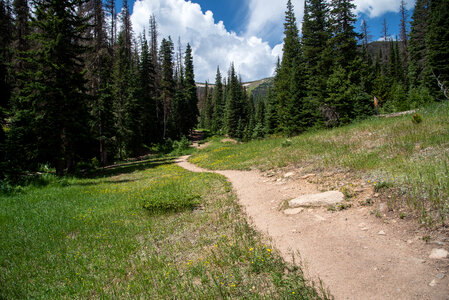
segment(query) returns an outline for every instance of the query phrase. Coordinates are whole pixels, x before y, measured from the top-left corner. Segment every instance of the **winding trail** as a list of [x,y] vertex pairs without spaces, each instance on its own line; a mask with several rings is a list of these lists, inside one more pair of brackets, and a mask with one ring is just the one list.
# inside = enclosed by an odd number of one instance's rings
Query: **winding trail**
[[285,201],[301,195],[318,192],[317,187],[306,180],[294,180],[286,182],[276,182],[257,171],[236,171],[232,170],[212,171],[200,168],[188,162],[186,156],[178,159],[177,164],[191,172],[214,172],[227,177],[231,182],[240,202],[251,222],[258,230],[270,238],[285,260],[292,261],[293,254],[299,253],[307,275],[314,280],[320,278],[336,299],[449,299],[449,268],[448,259],[438,260],[429,259],[430,252],[435,246],[424,243],[417,234],[411,236],[400,222],[387,224],[370,214],[370,208],[358,207],[336,212],[331,212],[324,208],[305,209],[301,214],[287,216],[279,209]]

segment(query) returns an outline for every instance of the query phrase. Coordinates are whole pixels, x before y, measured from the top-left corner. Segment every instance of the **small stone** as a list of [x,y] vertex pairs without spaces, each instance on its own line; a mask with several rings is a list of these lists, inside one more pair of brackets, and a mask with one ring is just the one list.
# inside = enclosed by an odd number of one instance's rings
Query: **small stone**
[[375,266],[374,271],[377,271],[379,269],[376,267]]
[[365,191],[365,189],[363,188],[357,188],[353,191],[357,193],[361,193]]
[[291,177],[295,175],[295,172],[289,172],[285,174],[284,177],[287,178]]
[[440,249],[434,248],[433,250],[432,248],[431,255],[430,253],[429,258],[434,259],[443,259],[447,257],[449,253],[444,249]]
[[305,209],[300,207],[301,208],[292,208],[284,210],[284,214],[289,215],[295,215],[300,213]]
[[381,230],[381,231],[378,232],[378,235],[386,235],[386,233],[385,232]]
[[366,224],[365,223],[361,223],[357,226],[362,227],[366,227]]
[[316,176],[316,174],[308,174],[303,176],[299,179],[306,179]]
[[429,284],[429,286],[434,287],[436,286],[436,281],[434,278]]
[[414,242],[411,240],[407,240],[408,245],[409,244],[412,244]]
[[373,197],[378,198],[379,197],[379,193],[375,193],[373,196]]
[[388,207],[385,203],[381,203],[379,206],[379,211],[382,213],[384,213],[388,212]]
[[444,243],[440,241],[432,241],[428,243],[430,244],[434,244],[440,246],[444,246]]
[[363,249],[368,249],[368,247],[364,246]]
[[361,228],[362,231],[367,231],[369,229],[366,227]]
[[435,276],[436,278],[441,280],[442,279],[446,276],[445,275],[444,273],[440,273]]

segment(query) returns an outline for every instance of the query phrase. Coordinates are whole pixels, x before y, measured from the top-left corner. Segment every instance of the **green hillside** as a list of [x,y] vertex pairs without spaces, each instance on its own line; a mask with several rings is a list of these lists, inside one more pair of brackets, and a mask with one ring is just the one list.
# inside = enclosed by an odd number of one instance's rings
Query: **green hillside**
[[367,184],[390,188],[390,192],[398,205],[407,205],[411,212],[418,214],[423,222],[441,224],[446,222],[449,214],[449,133],[449,103],[445,102],[419,110],[418,114],[422,116],[422,123],[413,123],[411,115],[392,118],[372,118],[365,121],[334,129],[306,133],[292,138],[275,137],[238,144],[221,143],[218,139],[209,147],[197,153],[191,158],[191,162],[210,169],[241,169],[246,170],[254,168],[265,170],[284,168],[299,168],[304,174],[313,173],[333,172],[349,178],[347,182],[361,180]]

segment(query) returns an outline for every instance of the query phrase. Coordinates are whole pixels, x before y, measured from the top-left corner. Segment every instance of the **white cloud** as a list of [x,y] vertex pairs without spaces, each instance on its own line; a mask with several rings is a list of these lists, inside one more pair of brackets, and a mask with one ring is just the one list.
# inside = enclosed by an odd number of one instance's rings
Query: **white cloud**
[[[254,35],[258,36],[262,36],[266,39],[271,40],[279,40],[283,38],[283,26],[287,0],[280,1],[266,0],[246,0],[249,1],[248,22],[246,29],[246,36],[250,36]],[[303,16],[304,6],[304,0],[293,0],[292,3],[294,7],[298,27],[301,31],[301,24]]]
[[253,35],[240,36],[227,30],[222,22],[215,23],[213,13],[209,11],[202,13],[200,5],[182,0],[141,0],[134,3],[133,13],[131,17],[134,32],[138,35],[148,29],[149,15],[154,14],[158,23],[159,39],[170,36],[174,42],[180,36],[183,44],[190,43],[193,50],[196,81],[214,81],[218,64],[224,76],[230,64],[234,61],[237,72],[241,74],[243,81],[253,80],[272,75],[279,50],[273,51],[267,42]]
[[[399,10],[401,0],[355,0],[354,3],[357,7],[357,12],[361,12],[367,14],[370,18],[378,17],[388,12],[398,12]],[[410,9],[414,7],[415,0],[405,0],[407,9]]]

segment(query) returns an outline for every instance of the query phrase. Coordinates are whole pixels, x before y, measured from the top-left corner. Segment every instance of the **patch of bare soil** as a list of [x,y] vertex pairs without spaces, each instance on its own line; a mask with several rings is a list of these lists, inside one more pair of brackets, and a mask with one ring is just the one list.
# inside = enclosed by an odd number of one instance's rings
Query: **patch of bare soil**
[[221,140],[221,143],[228,143],[237,144],[237,140],[230,138],[225,138]]
[[[323,186],[312,181],[320,177],[320,174],[309,174],[305,176],[297,176],[292,172],[279,176],[272,174],[263,174],[257,171],[231,171],[215,171],[225,176],[231,181],[240,201],[253,225],[270,238],[285,260],[291,261],[294,255],[299,254],[302,262],[308,271],[310,278],[316,280],[321,279],[337,299],[449,299],[449,258],[433,259],[428,257],[434,248],[448,249],[449,240],[444,238],[430,243],[425,242],[425,232],[411,225],[410,221],[392,218],[373,213],[373,207],[360,205],[368,199],[377,198],[370,187],[358,188],[356,197],[351,201],[352,206],[343,210],[329,210],[325,207],[299,209],[297,214],[289,215],[284,213],[287,201],[302,195],[322,192]],[[187,157],[182,157],[176,162],[182,167],[194,172],[210,172],[187,162]]]

